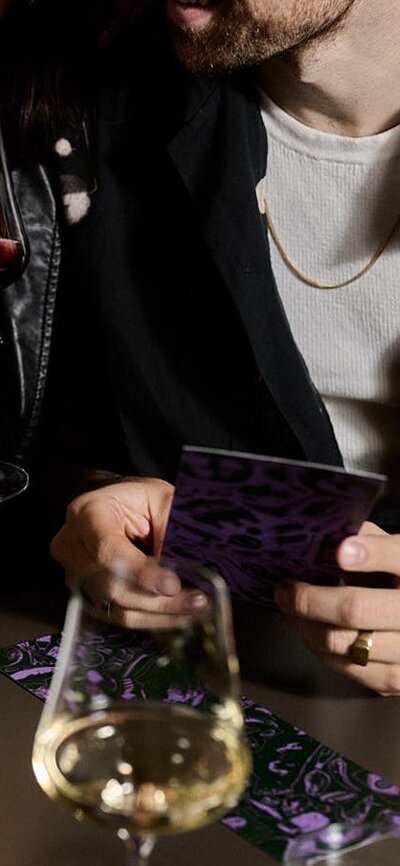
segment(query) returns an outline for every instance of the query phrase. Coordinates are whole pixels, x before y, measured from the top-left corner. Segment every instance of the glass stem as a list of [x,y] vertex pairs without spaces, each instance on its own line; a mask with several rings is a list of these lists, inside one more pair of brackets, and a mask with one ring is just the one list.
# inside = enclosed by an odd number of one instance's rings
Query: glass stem
[[143,837],[128,837],[123,840],[124,842],[126,853],[126,866],[149,866],[149,858],[153,850],[155,842],[155,837],[151,835]]

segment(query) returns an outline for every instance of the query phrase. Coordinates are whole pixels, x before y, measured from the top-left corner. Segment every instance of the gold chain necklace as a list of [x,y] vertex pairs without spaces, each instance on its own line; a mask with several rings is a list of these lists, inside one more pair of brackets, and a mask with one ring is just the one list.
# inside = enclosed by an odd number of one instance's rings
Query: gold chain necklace
[[314,288],[331,290],[344,287],[353,283],[368,273],[379,259],[388,245],[400,223],[400,213],[396,218],[396,220],[390,231],[373,255],[369,262],[358,272],[353,276],[338,283],[326,284],[313,279],[296,266],[284,248],[280,239],[273,219],[265,197],[263,198],[266,222],[272,237],[279,252],[284,262],[296,277],[306,284]]

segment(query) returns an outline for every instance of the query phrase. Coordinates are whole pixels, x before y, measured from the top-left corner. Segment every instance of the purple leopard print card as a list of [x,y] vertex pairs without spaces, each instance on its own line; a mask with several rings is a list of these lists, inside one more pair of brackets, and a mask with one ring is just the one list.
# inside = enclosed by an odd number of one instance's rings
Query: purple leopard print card
[[291,577],[317,584],[336,585],[343,574],[335,562],[334,556],[338,543],[346,536],[357,532],[383,488],[385,476],[369,473],[347,471],[341,468],[237,452],[185,446],[182,453],[163,550],[164,556],[178,560],[185,557],[218,569],[229,585],[232,595],[245,601],[273,606],[273,591],[276,581],[283,577]]

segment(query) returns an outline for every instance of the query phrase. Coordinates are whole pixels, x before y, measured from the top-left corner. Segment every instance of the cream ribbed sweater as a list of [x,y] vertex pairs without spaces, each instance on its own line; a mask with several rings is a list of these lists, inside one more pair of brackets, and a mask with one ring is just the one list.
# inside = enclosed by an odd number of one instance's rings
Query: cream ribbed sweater
[[[395,484],[400,476],[400,231],[397,231],[383,256],[366,276],[347,287],[325,291],[309,287],[294,276],[285,264],[271,237],[272,267],[292,331],[312,377],[327,407],[347,467],[390,472]],[[257,195],[261,211],[265,195],[282,243],[290,257],[305,273],[322,282],[338,282],[358,272],[368,262],[400,212],[400,126],[374,137],[348,138],[316,131],[294,120],[263,95],[262,111],[269,142],[267,175],[257,186]]]

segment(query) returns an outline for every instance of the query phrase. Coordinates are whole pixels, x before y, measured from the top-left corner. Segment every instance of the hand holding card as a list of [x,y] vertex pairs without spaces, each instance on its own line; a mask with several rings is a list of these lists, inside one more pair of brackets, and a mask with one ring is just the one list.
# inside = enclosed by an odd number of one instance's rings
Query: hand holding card
[[237,452],[186,446],[182,452],[175,493],[164,542],[163,555],[173,559],[186,558],[199,561],[217,569],[227,581],[233,596],[249,602],[272,606],[276,580],[289,577],[317,584],[337,585],[344,574],[335,562],[335,551],[340,541],[347,536],[357,533],[383,489],[386,478],[382,475],[291,460]]

